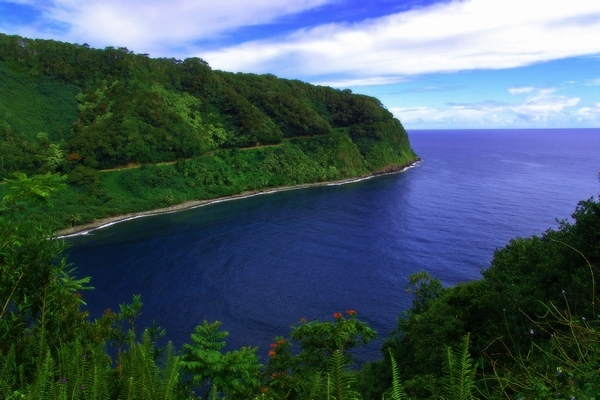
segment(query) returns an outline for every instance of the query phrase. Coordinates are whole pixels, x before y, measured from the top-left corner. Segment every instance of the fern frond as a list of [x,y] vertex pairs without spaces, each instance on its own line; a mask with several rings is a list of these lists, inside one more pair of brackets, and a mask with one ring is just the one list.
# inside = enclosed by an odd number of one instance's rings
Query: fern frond
[[124,390],[122,390],[118,397],[119,400],[135,400],[139,398],[135,395],[135,384],[134,379],[133,377],[129,377],[126,381],[124,386]]
[[16,384],[16,378],[18,373],[16,362],[16,354],[15,347],[13,344],[10,348],[6,355],[0,354],[0,398],[8,398],[8,396],[12,394]]
[[52,381],[54,377],[54,373],[55,363],[51,356],[50,351],[47,351],[44,358],[38,362],[40,362],[38,369],[37,375],[35,378],[34,382],[31,386],[31,393],[33,393],[33,399],[42,399],[51,398],[52,386]]
[[99,347],[94,349],[92,348],[87,349],[87,353],[85,357],[88,361],[88,366],[85,381],[85,400],[104,400],[110,398],[109,392],[110,382],[113,378],[111,375],[109,359],[107,359],[106,353]]
[[446,400],[474,400],[475,382],[475,371],[473,367],[473,363],[468,351],[470,334],[467,334],[463,339],[459,353],[448,346],[446,349],[446,359],[444,365],[444,371],[443,388]]
[[142,342],[138,343],[131,342],[129,349],[126,353],[121,354],[120,360],[121,372],[122,389],[118,399],[140,399],[147,400],[158,399],[165,400],[174,399],[179,376],[179,367],[180,363],[179,358],[173,355],[172,343],[168,344],[166,353],[162,354],[165,358],[164,366],[158,366],[155,360],[154,355],[156,354],[155,345],[148,330],[145,330],[142,336]]
[[299,391],[300,397],[304,400],[319,400],[323,398],[323,394],[325,385],[323,383],[323,377],[321,372],[317,372],[306,379],[301,381]]
[[210,400],[217,400],[217,394],[218,392],[216,384],[211,387],[210,394]]
[[399,372],[396,361],[390,348],[388,348],[388,351],[390,358],[392,370],[392,400],[401,400],[406,399],[406,394],[405,394],[403,386],[401,385]]
[[177,385],[179,378],[179,358],[173,355],[173,346],[170,341],[167,346],[165,356],[166,360],[165,361],[164,374],[162,388],[161,398],[165,400],[172,399],[174,398],[175,389]]
[[360,399],[359,393],[353,390],[352,386],[356,380],[355,375],[347,370],[347,366],[349,362],[348,358],[345,356],[341,350],[337,350],[332,354],[327,371],[328,379],[327,383],[328,391],[328,397],[332,400],[355,400]]

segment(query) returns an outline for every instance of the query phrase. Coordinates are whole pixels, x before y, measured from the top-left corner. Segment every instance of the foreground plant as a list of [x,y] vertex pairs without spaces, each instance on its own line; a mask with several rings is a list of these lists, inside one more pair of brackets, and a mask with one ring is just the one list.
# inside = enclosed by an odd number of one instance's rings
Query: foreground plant
[[316,320],[308,322],[304,319],[300,320],[300,325],[293,327],[288,339],[280,336],[271,345],[268,365],[266,371],[269,379],[267,387],[274,398],[314,398],[319,393],[329,390],[329,398],[333,398],[332,389],[340,394],[343,388],[352,394],[351,399],[358,396],[351,387],[355,382],[354,373],[346,369],[352,365],[350,350],[364,344],[367,344],[376,337],[376,332],[370,328],[365,322],[358,320],[356,310],[346,310],[346,317],[340,312],[333,313],[334,321],[330,322],[323,322]]
[[232,398],[243,399],[257,393],[260,385],[259,372],[262,366],[256,355],[257,348],[245,347],[236,351],[225,352],[221,351],[225,345],[224,339],[229,333],[220,330],[220,322],[209,323],[205,321],[201,325],[197,326],[191,336],[192,344],[185,343],[182,347],[180,364],[190,387],[203,393],[203,398],[207,399],[211,392],[215,397],[218,393],[222,393]]

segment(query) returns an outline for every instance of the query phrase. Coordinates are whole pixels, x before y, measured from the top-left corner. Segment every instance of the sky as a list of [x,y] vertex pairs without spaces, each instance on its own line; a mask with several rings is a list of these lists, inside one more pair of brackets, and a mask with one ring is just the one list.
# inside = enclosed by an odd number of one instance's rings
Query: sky
[[0,32],[31,38],[51,39],[103,48],[108,46],[125,47],[136,53],[148,53],[150,57],[203,58],[213,69],[260,74],[270,73],[280,77],[340,88],[350,88],[353,92],[376,96],[408,129],[549,128],[600,128],[600,0],[547,1],[543,0],[167,0],[0,0]]

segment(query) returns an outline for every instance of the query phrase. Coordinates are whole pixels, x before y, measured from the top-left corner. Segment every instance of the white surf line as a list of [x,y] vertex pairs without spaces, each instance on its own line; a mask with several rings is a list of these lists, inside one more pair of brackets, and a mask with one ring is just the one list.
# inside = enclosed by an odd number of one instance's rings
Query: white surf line
[[74,233],[57,236],[56,239],[61,239],[79,236],[89,235],[94,231],[102,229],[124,222],[140,218],[156,216],[175,213],[194,209],[214,204],[228,201],[239,200],[248,198],[264,194],[269,194],[289,190],[307,188],[310,186],[301,186],[297,187],[294,187],[255,192],[245,195],[236,195],[229,197],[224,197],[211,200],[197,200],[201,203],[171,210],[163,209],[158,209],[146,212],[141,212],[140,214],[122,218],[114,217],[119,219],[85,230]]
[[57,236],[56,239],[63,239],[72,237],[89,235],[94,231],[106,228],[116,224],[140,218],[169,214],[190,210],[218,203],[229,201],[239,200],[261,195],[276,193],[285,191],[305,189],[321,186],[337,186],[360,182],[365,180],[387,175],[398,174],[415,167],[423,161],[419,160],[414,163],[398,171],[393,171],[388,173],[376,174],[354,179],[344,180],[337,182],[306,184],[301,184],[296,186],[276,188],[262,190],[244,195],[235,195],[227,197],[223,197],[212,200],[198,200],[199,204],[189,206],[171,210],[165,209],[160,209],[143,212],[139,214],[109,222],[86,230],[74,233]]

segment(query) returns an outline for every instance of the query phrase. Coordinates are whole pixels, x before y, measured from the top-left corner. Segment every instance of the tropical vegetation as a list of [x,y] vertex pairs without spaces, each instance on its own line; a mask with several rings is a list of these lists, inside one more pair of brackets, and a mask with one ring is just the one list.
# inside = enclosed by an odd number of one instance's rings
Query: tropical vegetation
[[600,340],[596,278],[600,253],[600,202],[590,199],[579,203],[570,221],[562,221],[557,230],[548,230],[540,236],[512,239],[505,247],[496,251],[490,267],[483,271],[483,279],[446,287],[425,272],[411,274],[407,289],[415,294],[411,308],[399,314],[397,328],[384,338],[381,359],[361,365],[354,363],[352,350],[375,339],[376,333],[351,309],[334,313],[331,321],[301,320],[286,336],[274,337],[264,366],[254,346],[232,351],[224,351],[227,332],[221,330],[218,322],[199,321],[188,342],[177,351],[172,344],[158,345],[166,331],[157,326],[139,327],[136,322],[144,303],[135,295],[130,304],[122,304],[118,312],[107,310],[98,320],[89,319],[81,293],[90,289],[90,277],[78,277],[64,254],[64,242],[52,238],[51,229],[36,222],[21,222],[14,216],[31,203],[47,208],[51,193],[66,189],[66,177],[52,174],[29,177],[23,174],[7,182],[10,192],[4,196],[0,209],[0,397],[10,399],[86,399],[90,398],[107,399],[192,399],[196,398],[267,399],[595,399],[600,391]]
[[323,182],[398,170],[418,159],[400,122],[375,98],[293,80],[280,79],[272,75],[237,74],[214,70],[202,59],[157,59],[122,48],[93,49],[88,46],[45,40],[36,40],[0,34],[0,178],[10,178],[16,172],[29,174],[59,173],[68,175],[67,190],[55,195],[56,206],[52,211],[29,208],[26,216],[38,219],[50,217],[48,223],[57,228],[79,225],[104,217],[165,207],[189,200],[202,200],[276,187]]
[[[212,71],[202,60],[157,60],[122,49],[97,50],[77,45],[0,35],[0,173],[4,179],[0,204],[0,399],[209,399],[594,399],[600,397],[600,347],[597,276],[600,256],[600,202],[594,199],[580,201],[570,219],[561,221],[558,227],[528,238],[516,238],[497,251],[481,279],[448,287],[424,271],[411,274],[406,287],[415,296],[411,308],[400,313],[395,331],[384,333],[380,359],[358,366],[352,352],[378,335],[352,310],[332,310],[331,320],[301,320],[288,332],[274,338],[265,361],[260,359],[256,346],[225,351],[227,334],[217,321],[200,321],[179,350],[167,341],[168,332],[156,325],[139,326],[138,319],[144,304],[140,296],[92,321],[87,312],[83,294],[94,280],[79,276],[65,255],[65,243],[54,236],[56,227],[79,224],[99,217],[167,205],[185,200],[222,196],[269,187],[330,180],[399,168],[415,159],[401,124],[373,98],[273,77]],[[120,169],[130,163],[138,168]]]

